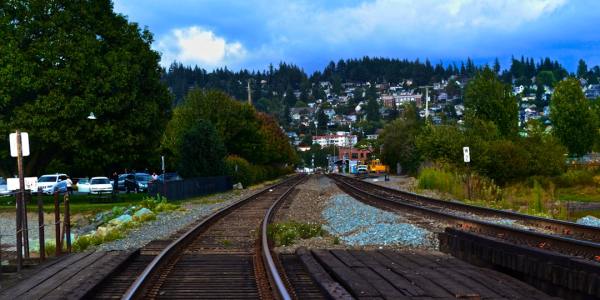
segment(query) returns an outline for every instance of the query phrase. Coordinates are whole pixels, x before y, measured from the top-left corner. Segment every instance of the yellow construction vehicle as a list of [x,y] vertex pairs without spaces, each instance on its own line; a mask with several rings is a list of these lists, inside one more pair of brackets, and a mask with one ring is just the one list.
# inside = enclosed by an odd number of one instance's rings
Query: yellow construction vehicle
[[369,166],[369,172],[374,173],[388,173],[389,171],[389,167],[381,163],[382,162],[378,159],[375,159],[371,160],[368,166]]

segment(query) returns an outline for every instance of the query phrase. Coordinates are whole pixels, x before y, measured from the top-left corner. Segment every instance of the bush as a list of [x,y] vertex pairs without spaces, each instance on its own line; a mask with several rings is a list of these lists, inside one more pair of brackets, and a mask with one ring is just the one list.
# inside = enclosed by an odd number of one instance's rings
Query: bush
[[256,172],[254,168],[250,164],[250,163],[243,158],[233,155],[229,155],[225,160],[225,174],[232,178],[233,183],[241,182],[245,187],[248,186],[256,181]]
[[594,175],[591,171],[585,170],[570,170],[560,175],[556,180],[558,186],[563,187],[569,187],[585,185],[594,185]]
[[267,233],[270,239],[274,241],[277,246],[287,246],[293,244],[294,241],[298,239],[306,239],[319,236],[323,236],[325,231],[321,227],[321,225],[317,224],[301,223],[291,221],[293,222],[277,223],[271,224],[268,226]]
[[456,174],[445,171],[435,168],[423,168],[420,172],[418,178],[418,188],[423,189],[438,190],[442,192],[449,193],[455,197],[460,199],[464,198],[463,188],[463,184],[460,178]]

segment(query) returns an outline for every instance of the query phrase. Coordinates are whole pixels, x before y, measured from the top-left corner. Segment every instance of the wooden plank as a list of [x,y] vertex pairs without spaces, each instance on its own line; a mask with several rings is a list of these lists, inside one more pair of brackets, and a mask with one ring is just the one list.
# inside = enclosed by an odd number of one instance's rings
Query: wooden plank
[[388,299],[411,299],[402,293],[393,286],[368,267],[363,267],[361,268],[353,268],[353,270],[363,277],[364,281],[365,280],[378,290],[377,291],[381,294],[383,298]]
[[417,287],[426,292],[426,296],[437,298],[448,298],[453,296],[449,291],[445,289],[437,282],[421,273],[422,268],[407,260],[400,256],[396,255],[396,251],[384,250],[380,250],[377,255],[373,256],[381,263],[391,268],[391,270],[413,282]]
[[335,279],[339,281],[346,289],[356,297],[381,297],[381,294],[371,285],[367,282],[358,274],[344,264],[328,251],[326,250],[312,250],[313,254],[319,262],[323,265],[325,269],[329,271]]
[[65,268],[74,263],[88,256],[94,252],[87,252],[85,253],[78,253],[70,255],[64,259],[60,259],[56,262],[48,266],[44,266],[40,271],[35,273],[30,277],[26,279],[12,287],[0,293],[0,298],[13,298],[18,297],[32,289],[38,286]]
[[93,263],[105,255],[106,255],[106,252],[94,252],[84,258],[83,258],[63,269],[47,280],[33,289],[22,295],[26,299],[38,299],[43,297],[74,276],[77,272]]
[[447,276],[442,274],[436,269],[436,265],[432,262],[420,255],[407,253],[396,253],[404,259],[412,261],[412,262],[421,266],[420,272],[429,279],[436,282],[439,285],[451,293],[454,297],[461,298],[473,298],[482,296],[478,292],[469,287],[464,285],[456,276]]
[[335,281],[331,277],[315,259],[309,251],[305,247],[301,247],[297,249],[296,253],[307,270],[310,275],[319,286],[321,290],[325,293],[332,299],[336,299],[345,300],[354,299],[348,291]]
[[330,252],[347,266],[352,268],[357,267],[366,267],[366,266],[353,256],[346,250],[341,250],[337,249],[335,250],[330,250]]
[[76,273],[73,277],[44,297],[46,299],[82,299],[85,295],[123,263],[131,257],[135,251],[111,251],[85,268]]
[[[369,266],[374,271],[385,279],[397,289],[405,295],[414,296],[425,296],[426,294],[422,289],[417,286],[411,281],[391,270],[392,266],[386,266],[386,264],[382,264],[375,256],[382,255],[374,251],[365,252],[363,251],[355,251],[351,250],[350,253],[358,259]],[[389,264],[394,264],[394,263],[386,259]]]
[[[467,268],[462,267],[452,266],[450,257],[435,256],[430,253],[420,253],[413,255],[406,255],[413,260],[418,257],[418,258],[430,263],[432,267],[439,273],[451,278],[468,289],[473,291],[474,294],[478,294],[485,298],[501,298],[502,296],[486,286],[468,276],[465,276],[462,271]],[[478,277],[488,277],[488,274],[482,274]]]

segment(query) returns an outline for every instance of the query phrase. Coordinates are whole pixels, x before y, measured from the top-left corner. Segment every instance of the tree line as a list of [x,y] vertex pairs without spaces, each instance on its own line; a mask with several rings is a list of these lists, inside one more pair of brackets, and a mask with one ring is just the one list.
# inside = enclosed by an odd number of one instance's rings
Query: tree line
[[[565,170],[567,153],[575,157],[580,157],[599,147],[600,112],[598,105],[600,99],[593,101],[586,99],[582,92],[579,79],[572,77],[557,82],[550,106],[550,118],[552,126],[548,127],[538,120],[530,120],[526,126],[526,130],[520,132],[518,126],[518,102],[509,85],[505,84],[491,68],[484,68],[467,84],[464,98],[465,114],[464,124],[449,123],[437,127],[419,117],[413,104],[404,108],[402,116],[386,125],[379,142],[383,150],[381,154],[383,161],[393,168],[400,167],[397,171],[415,174],[424,163],[433,163],[445,165],[462,173],[473,171],[493,179],[500,185],[534,176],[557,176]],[[471,160],[468,164],[463,162],[463,147],[470,147]]]

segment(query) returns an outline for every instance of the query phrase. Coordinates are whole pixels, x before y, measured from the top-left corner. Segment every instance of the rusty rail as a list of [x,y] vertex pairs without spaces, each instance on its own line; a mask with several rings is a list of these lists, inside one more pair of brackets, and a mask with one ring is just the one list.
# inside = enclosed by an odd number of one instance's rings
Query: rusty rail
[[[408,202],[381,196],[359,188],[334,176],[334,180],[339,183],[341,188],[350,194],[363,199],[371,199],[378,202],[382,202],[401,207],[415,213],[428,216],[448,223],[456,228],[492,236],[517,243],[561,253],[569,255],[579,256],[589,260],[597,261],[600,257],[600,243],[581,240],[529,231],[504,225],[487,222],[467,217],[457,215],[426,207],[419,206]],[[373,186],[369,188],[375,189],[380,187],[379,186]]]
[[[126,292],[121,299],[135,299],[140,298],[150,281],[152,276],[158,272],[161,267],[174,258],[195,238],[199,235],[202,230],[207,227],[218,219],[228,214],[242,205],[251,201],[268,192],[274,188],[297,180],[282,196],[287,195],[300,181],[298,176],[294,176],[276,184],[263,189],[251,195],[217,211],[207,217],[167,246],[148,264],[144,270],[136,279]],[[281,277],[277,269],[269,265],[267,268],[267,273],[274,278],[279,278],[279,282],[282,282]],[[278,283],[276,287],[283,299],[290,299],[287,291],[283,285],[283,292]],[[263,230],[263,238],[267,231]],[[281,197],[276,202],[280,200],[285,197]],[[271,262],[273,261],[271,256]]]

